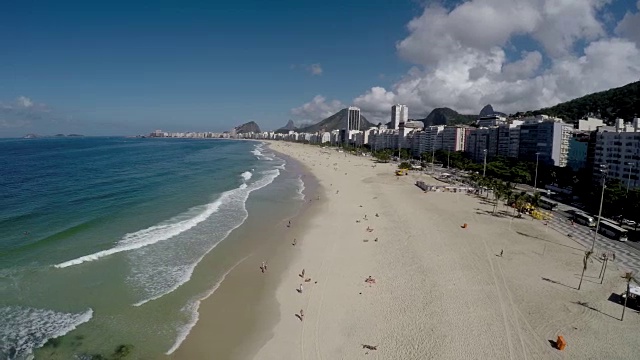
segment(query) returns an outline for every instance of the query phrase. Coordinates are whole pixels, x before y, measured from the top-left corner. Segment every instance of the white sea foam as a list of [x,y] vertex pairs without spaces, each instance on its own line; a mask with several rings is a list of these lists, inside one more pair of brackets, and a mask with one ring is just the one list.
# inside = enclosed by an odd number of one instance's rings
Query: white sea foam
[[0,353],[0,358],[5,359],[26,359],[32,357],[33,350],[42,346],[50,339],[62,336],[73,330],[78,326],[90,320],[93,315],[93,310],[89,308],[86,312],[76,314],[57,312],[52,310],[29,308],[14,306],[0,308]]
[[245,205],[250,193],[268,185],[280,174],[279,170],[273,169],[261,173],[263,177],[249,185],[243,184],[239,188],[223,193],[217,201],[221,204],[218,212],[192,232],[179,237],[174,241],[169,242],[131,252],[129,256],[132,267],[128,282],[136,288],[141,289],[146,293],[146,298],[134,304],[134,306],[139,306],[173,292],[183,284],[189,281],[195,268],[200,261],[235,229],[243,224],[248,215]]
[[188,322],[179,328],[177,337],[173,345],[166,353],[166,355],[170,355],[177,350],[188,335],[199,319],[199,312],[198,312],[201,302],[209,298],[220,286],[225,279],[227,275],[241,263],[249,257],[249,255],[241,260],[224,273],[220,279],[215,283],[213,287],[206,292],[190,300],[182,309],[183,312],[187,312],[190,318]]
[[263,155],[262,152],[262,148],[263,150],[264,144],[262,143],[258,143],[257,145],[256,143],[254,150],[252,150],[252,154],[253,154],[259,157]]
[[173,218],[166,222],[132,233],[127,234],[119,241],[115,247],[71,260],[55,265],[56,268],[63,268],[99,259],[106,256],[121,252],[137,249],[162,241],[167,240],[194,227],[217,211],[221,202],[217,200],[204,206],[204,210],[202,210],[192,217],[185,219],[185,214],[189,214],[203,207],[197,207],[192,209],[186,213]]
[[[222,196],[213,202],[203,206],[194,207],[188,211],[160,224],[132,233],[126,234],[113,248],[101,251],[74,259],[55,265],[56,268],[63,268],[99,259],[103,257],[122,252],[138,249],[158,242],[167,240],[176,236],[194,227],[208,218],[217,211],[222,203],[224,196]],[[245,182],[249,180],[253,174],[248,171],[242,173],[241,176]],[[248,186],[243,182],[238,189],[243,190]],[[277,177],[278,173],[273,178]]]
[[305,185],[301,175],[298,178],[298,197],[300,200],[304,200],[305,198],[305,196],[303,192],[305,188]]
[[250,171],[246,171],[242,173],[241,176],[244,180],[245,182],[252,178],[253,173]]

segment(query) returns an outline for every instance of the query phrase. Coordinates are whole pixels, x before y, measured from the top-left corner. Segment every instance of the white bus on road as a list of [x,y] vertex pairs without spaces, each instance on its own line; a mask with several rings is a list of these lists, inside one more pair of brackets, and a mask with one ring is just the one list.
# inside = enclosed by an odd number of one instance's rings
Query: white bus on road
[[580,212],[575,212],[573,215],[573,219],[576,223],[587,226],[591,227],[595,227],[596,223],[593,217],[587,214]]
[[599,232],[610,238],[623,242],[627,241],[628,239],[627,235],[628,231],[608,221],[602,220],[600,222]]

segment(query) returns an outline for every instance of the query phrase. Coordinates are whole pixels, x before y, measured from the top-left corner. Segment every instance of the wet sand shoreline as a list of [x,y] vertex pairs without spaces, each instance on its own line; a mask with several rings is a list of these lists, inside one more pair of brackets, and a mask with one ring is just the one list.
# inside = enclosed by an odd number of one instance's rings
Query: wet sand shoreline
[[[226,277],[214,294],[202,302],[199,309],[199,320],[181,346],[168,358],[175,359],[242,359],[251,358],[258,350],[272,336],[271,329],[280,317],[278,303],[275,298],[275,290],[297,249],[302,243],[302,233],[304,229],[304,223],[314,216],[322,202],[315,199],[319,190],[317,181],[303,164],[278,152],[277,156],[286,160],[286,169],[303,175],[305,200],[296,212],[284,218],[282,212],[268,219],[269,205],[252,203],[248,220],[230,235],[220,247],[219,251],[242,261]],[[263,260],[267,262],[267,271],[263,275],[259,268]],[[297,245],[293,246],[291,241],[297,237]],[[289,219],[292,223],[291,227],[286,226]]]

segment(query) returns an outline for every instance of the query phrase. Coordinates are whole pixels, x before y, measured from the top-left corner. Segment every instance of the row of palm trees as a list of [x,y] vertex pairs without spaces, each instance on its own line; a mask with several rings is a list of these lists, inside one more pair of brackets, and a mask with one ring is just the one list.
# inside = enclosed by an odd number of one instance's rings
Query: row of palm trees
[[517,191],[514,185],[509,182],[505,182],[501,180],[489,177],[485,177],[475,173],[471,175],[469,179],[479,187],[487,190],[487,198],[491,189],[494,199],[494,203],[493,214],[496,214],[500,200],[504,200],[506,204],[512,206],[514,210],[514,217],[516,212],[519,217],[529,206],[538,207],[540,200],[540,193],[536,193],[533,195],[528,194],[524,191]]

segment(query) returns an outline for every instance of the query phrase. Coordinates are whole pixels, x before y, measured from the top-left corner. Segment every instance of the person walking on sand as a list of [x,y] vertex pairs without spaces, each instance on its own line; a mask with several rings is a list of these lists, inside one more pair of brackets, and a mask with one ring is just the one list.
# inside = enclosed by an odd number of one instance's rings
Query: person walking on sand
[[302,269],[301,276],[303,279],[305,274],[305,269]]
[[501,257],[503,257],[503,249],[501,249],[500,256]]
[[299,313],[300,322],[301,321],[303,321],[304,317],[304,313],[302,308]]
[[296,246],[297,242],[296,238],[294,238],[292,245],[295,246]]
[[303,293],[303,286],[304,285],[300,284],[298,290],[299,293]]

